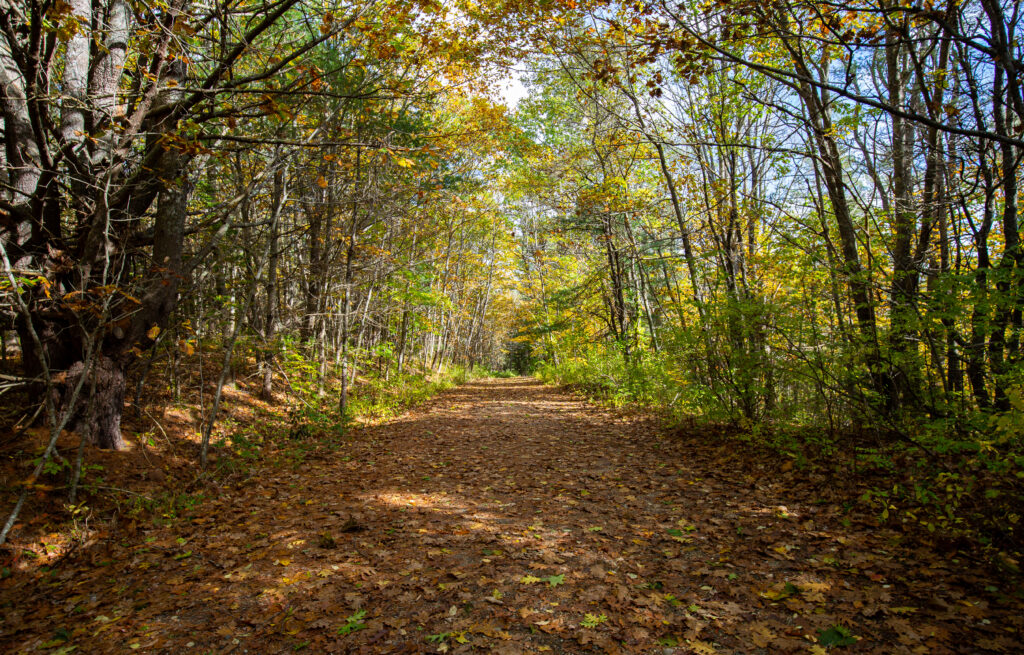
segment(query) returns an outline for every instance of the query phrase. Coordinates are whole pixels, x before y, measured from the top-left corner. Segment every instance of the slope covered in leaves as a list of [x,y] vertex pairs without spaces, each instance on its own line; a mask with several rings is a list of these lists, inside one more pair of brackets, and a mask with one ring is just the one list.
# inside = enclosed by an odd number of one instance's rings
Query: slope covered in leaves
[[259,652],[728,653],[839,652],[892,653],[1013,652],[1019,648],[1021,604],[1008,580],[991,580],[957,555],[941,554],[843,512],[829,492],[829,480],[758,474],[757,463],[727,464],[726,450],[699,437],[666,433],[648,419],[608,412],[527,378],[479,381],[444,393],[428,406],[389,423],[358,429],[341,449],[298,467],[270,468],[196,508],[192,518],[157,527],[124,522],[118,533],[43,570],[16,573],[0,592],[5,615],[0,634],[6,652]]

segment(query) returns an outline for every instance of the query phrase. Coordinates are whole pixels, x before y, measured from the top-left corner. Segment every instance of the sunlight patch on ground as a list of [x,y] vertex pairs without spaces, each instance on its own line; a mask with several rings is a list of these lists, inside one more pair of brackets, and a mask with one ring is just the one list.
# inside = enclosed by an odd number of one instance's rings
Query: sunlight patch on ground
[[358,497],[365,502],[375,502],[400,508],[411,507],[430,509],[436,508],[449,511],[453,511],[452,500],[445,494],[421,494],[395,491],[397,492],[375,492],[371,494],[363,494]]

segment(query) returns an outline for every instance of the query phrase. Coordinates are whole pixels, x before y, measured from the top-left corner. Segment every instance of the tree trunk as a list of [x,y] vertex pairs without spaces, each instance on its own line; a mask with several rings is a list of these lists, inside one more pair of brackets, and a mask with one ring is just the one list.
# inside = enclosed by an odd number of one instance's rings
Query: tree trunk
[[279,240],[279,226],[285,193],[283,168],[279,168],[274,175],[272,209],[268,251],[269,257],[266,285],[265,284],[266,302],[264,310],[264,351],[260,364],[262,372],[261,398],[267,401],[273,400],[273,386],[274,340],[276,329],[278,296]]
[[[123,367],[113,359],[102,355],[96,360],[92,373],[94,379],[86,382],[89,388],[93,388],[94,395],[91,399],[87,394],[79,394],[74,406],[69,426],[73,431],[77,432],[88,442],[105,449],[124,450],[125,444],[120,428],[126,389],[126,379]],[[60,404],[61,407],[68,407],[72,393],[86,369],[84,362],[78,361],[68,369]]]
[[[887,403],[891,402],[892,392],[889,376],[881,370],[882,364],[879,350],[875,309],[871,296],[870,271],[862,267],[858,246],[856,229],[846,195],[842,161],[826,102],[810,84],[805,82],[798,89],[804,105],[808,112],[808,120],[812,138],[817,149],[823,178],[838,230],[843,264],[842,268],[853,303],[862,344],[865,354],[862,360],[868,369],[873,388]],[[794,58],[800,72],[810,80],[811,72],[795,52]]]

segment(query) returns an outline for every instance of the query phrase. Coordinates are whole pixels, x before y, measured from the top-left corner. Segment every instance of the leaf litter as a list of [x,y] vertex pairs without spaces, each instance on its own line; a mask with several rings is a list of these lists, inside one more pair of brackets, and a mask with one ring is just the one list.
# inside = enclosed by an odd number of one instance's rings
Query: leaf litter
[[446,392],[425,406],[388,423],[361,427],[341,454],[322,454],[297,468],[266,465],[245,482],[202,504],[203,519],[132,529],[56,563],[2,580],[0,642],[11,653],[194,652],[496,653],[1017,653],[1024,616],[1019,590],[964,557],[936,551],[890,528],[855,520],[816,485],[801,483],[795,471],[761,476],[708,436],[673,434],[648,418],[596,407],[571,394],[520,378],[478,381]]

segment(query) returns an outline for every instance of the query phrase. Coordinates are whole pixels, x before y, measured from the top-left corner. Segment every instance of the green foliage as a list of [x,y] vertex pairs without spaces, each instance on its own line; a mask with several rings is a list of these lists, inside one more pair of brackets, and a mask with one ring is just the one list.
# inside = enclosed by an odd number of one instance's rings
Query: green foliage
[[606,349],[596,345],[589,348],[581,355],[562,358],[558,364],[543,362],[537,366],[535,373],[542,381],[573,387],[616,405],[635,403],[659,409],[678,416],[696,414],[700,402],[706,398],[700,387],[685,378],[672,359],[662,354],[643,353],[628,360],[619,349]]
[[281,358],[281,367],[291,391],[303,400],[308,400],[316,396],[320,377],[319,371],[315,361],[307,357],[304,350],[298,340],[290,337],[283,337],[282,341]]
[[849,629],[841,625],[836,625],[826,629],[818,631],[818,642],[821,646],[828,647],[841,647],[856,644],[858,640],[857,637],[853,636]]
[[365,629],[368,626],[362,622],[367,613],[366,610],[359,610],[346,618],[346,623],[338,628],[337,627],[336,633],[341,636],[346,636],[354,632]]
[[432,634],[425,637],[425,640],[430,643],[441,644],[455,633],[449,632],[445,632],[443,633]]
[[205,500],[205,495],[201,493],[191,493],[168,491],[164,491],[153,497],[130,495],[127,500],[127,515],[132,516],[149,515],[157,525],[168,525],[183,517],[190,517]]
[[361,418],[384,419],[393,417],[410,408],[431,398],[441,391],[463,384],[473,379],[490,374],[480,367],[470,369],[460,366],[452,366],[438,374],[412,373],[400,375],[393,375],[388,378],[377,377],[353,389],[349,404],[350,418]]
[[565,574],[558,574],[558,575],[545,576],[542,580],[547,582],[552,587],[556,587],[564,583]]
[[[43,464],[42,473],[48,475],[57,475],[62,471],[70,468],[70,463],[66,460],[57,460],[50,458]],[[42,457],[34,459],[32,463],[34,466],[38,466],[42,461]]]

